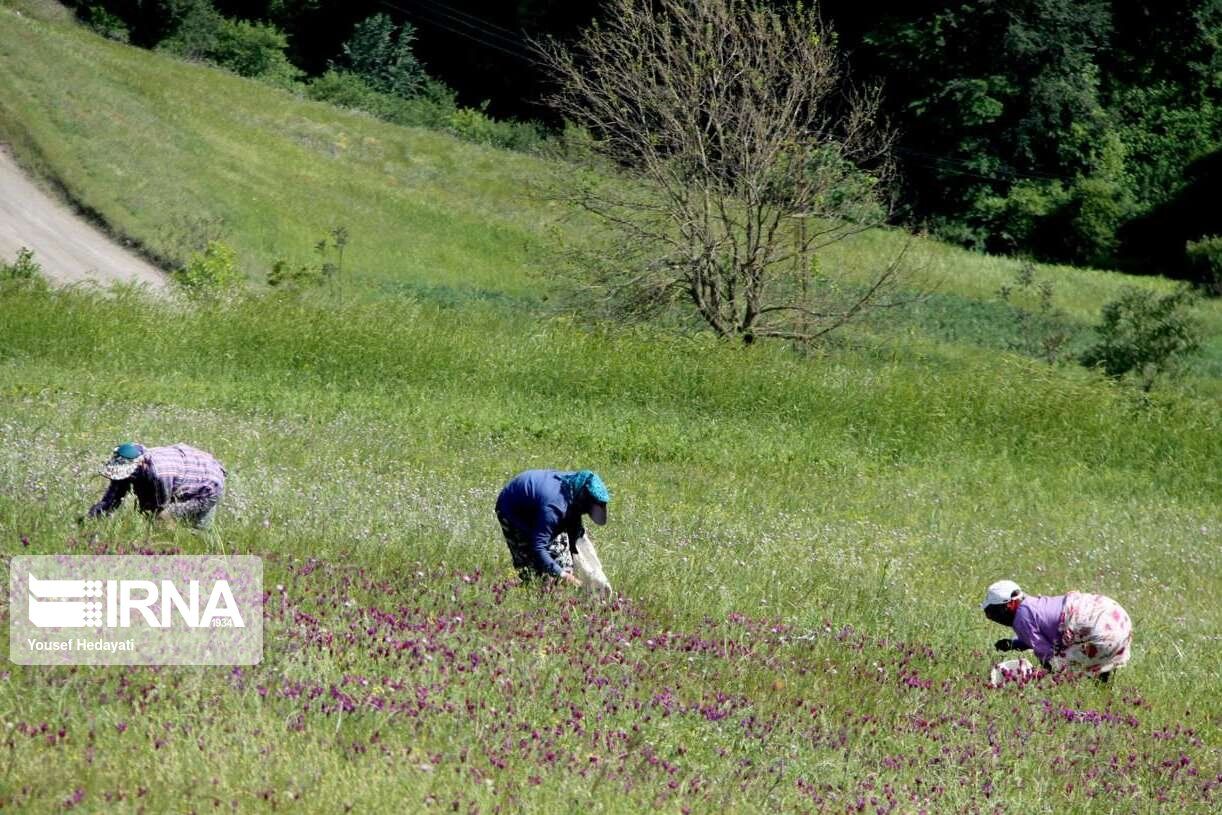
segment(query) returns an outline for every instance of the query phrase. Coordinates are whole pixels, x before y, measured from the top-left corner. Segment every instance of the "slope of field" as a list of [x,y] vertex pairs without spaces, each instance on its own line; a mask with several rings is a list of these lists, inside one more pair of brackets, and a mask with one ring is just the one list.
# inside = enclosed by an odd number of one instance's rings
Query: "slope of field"
[[[1213,812],[1221,783],[1219,673],[1222,418],[1215,401],[1173,388],[1144,399],[1091,375],[911,330],[904,342],[854,343],[804,356],[773,346],[730,347],[700,335],[603,325],[540,310],[533,275],[579,229],[520,193],[547,164],[337,112],[210,70],[104,42],[60,22],[32,20],[0,5],[0,125],[27,166],[60,180],[72,196],[154,252],[172,254],[166,220],[200,210],[221,217],[250,274],[295,246],[304,260],[338,205],[351,210],[353,280],[340,293],[264,294],[170,309],[124,291],[107,297],[5,282],[0,291],[0,543],[3,554],[232,551],[263,556],[268,597],[264,663],[245,669],[0,668],[0,808],[18,811],[139,810],[730,812]],[[596,538],[620,599],[608,605],[516,585],[491,510],[498,486],[519,468],[593,466],[612,487],[611,522]],[[994,690],[984,682],[1001,629],[981,619],[977,605],[985,584],[1007,575],[1034,592],[1103,591],[1121,600],[1136,622],[1135,660],[1109,687],[1048,676]],[[160,444],[183,440],[215,452],[232,473],[214,534],[146,524],[132,511],[82,526],[74,521],[102,491],[98,460],[127,437]],[[929,246],[930,264],[954,296],[981,302],[1014,266]],[[1106,273],[1063,269],[1063,306],[1084,315],[1117,290]],[[843,249],[843,260],[866,263],[895,238],[884,234]]]
[[[302,802],[311,808],[544,807],[592,811],[828,809],[891,795],[899,811],[1064,810],[1143,811],[1165,796],[1188,811],[1207,808],[1218,763],[1217,609],[1219,512],[1217,411],[1172,401],[1137,410],[1124,394],[1093,384],[1067,384],[1034,363],[1005,367],[987,359],[936,368],[846,353],[813,365],[775,349],[734,349],[676,338],[579,331],[566,321],[518,321],[500,311],[262,299],[183,314],[170,321],[136,302],[7,287],[1,299],[0,428],[9,441],[0,460],[0,544],[7,553],[225,551],[265,556],[271,604],[264,664],[253,670],[86,670],[7,667],[0,682],[0,711],[11,726],[16,785],[0,795],[17,809],[52,809],[67,795],[47,777],[76,779],[92,801],[147,799],[149,808]],[[606,608],[515,588],[490,508],[498,485],[517,468],[555,463],[595,466],[613,488],[612,522],[597,538],[625,603]],[[1111,688],[1043,680],[997,692],[983,687],[997,630],[975,608],[983,585],[1007,573],[1036,591],[1101,590],[1121,598],[1138,623],[1137,659]],[[102,491],[96,462],[113,443],[128,436],[158,443],[184,439],[216,452],[233,473],[215,537],[143,524],[131,512],[79,529],[72,522]],[[193,762],[204,750],[215,782],[201,790],[164,767]]]
[[0,131],[22,164],[60,179],[78,204],[98,214],[121,236],[136,237],[152,255],[184,260],[183,226],[220,224],[221,237],[233,244],[250,275],[261,278],[279,256],[300,262],[311,260],[314,244],[336,225],[345,225],[353,236],[346,263],[371,279],[401,279],[522,291],[526,260],[539,239],[541,209],[521,206],[522,181],[531,176],[528,158],[467,146],[441,134],[405,130],[294,97],[219,71],[104,41],[75,27],[47,23],[0,8]]

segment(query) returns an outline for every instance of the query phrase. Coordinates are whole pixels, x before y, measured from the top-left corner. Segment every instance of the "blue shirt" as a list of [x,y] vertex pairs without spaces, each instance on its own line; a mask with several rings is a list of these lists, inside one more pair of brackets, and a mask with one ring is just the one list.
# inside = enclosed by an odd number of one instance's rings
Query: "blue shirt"
[[1017,640],[1032,649],[1041,661],[1047,661],[1053,656],[1061,636],[1060,619],[1065,599],[1064,595],[1058,596],[1038,596],[1025,598],[1016,610],[1013,625]]
[[571,544],[584,534],[580,508],[572,506],[563,486],[562,477],[569,476],[573,472],[542,469],[525,471],[514,477],[501,491],[496,502],[496,514],[503,518],[530,543],[534,556],[536,568],[544,574],[560,575],[562,571],[547,551],[548,544],[561,532],[567,532]]

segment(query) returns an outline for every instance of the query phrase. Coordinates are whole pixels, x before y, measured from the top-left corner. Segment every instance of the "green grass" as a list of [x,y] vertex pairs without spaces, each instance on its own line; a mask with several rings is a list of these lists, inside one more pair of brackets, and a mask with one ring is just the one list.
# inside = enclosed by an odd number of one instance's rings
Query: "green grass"
[[[614,580],[657,630],[688,631],[736,612],[784,621],[802,632],[846,625],[890,641],[930,644],[938,653],[921,671],[953,689],[912,699],[868,679],[888,653],[826,644],[787,661],[713,661],[698,683],[652,651],[640,656],[651,677],[635,693],[680,687],[690,703],[704,687],[752,696],[751,715],[788,717],[760,687],[776,680],[793,689],[785,700],[823,700],[828,726],[852,728],[854,748],[834,757],[842,796],[872,772],[910,790],[911,775],[887,773],[878,762],[924,743],[911,734],[876,739],[855,720],[866,709],[886,728],[900,728],[908,716],[968,715],[1015,728],[1045,702],[1080,709],[1123,704],[1094,688],[1044,687],[982,702],[963,701],[990,663],[985,647],[998,633],[974,608],[983,584],[1011,573],[1035,590],[1094,589],[1121,598],[1139,626],[1138,655],[1115,693],[1140,693],[1142,729],[1108,734],[1110,749],[1164,758],[1166,746],[1151,735],[1166,724],[1216,727],[1219,676],[1209,653],[1220,622],[1217,604],[1200,602],[1218,586],[1218,415],[1212,406],[1174,397],[1139,410],[1128,393],[1091,380],[1073,383],[1035,363],[967,358],[931,367],[911,358],[841,352],[814,364],[776,348],[739,349],[674,336],[579,330],[563,319],[522,323],[498,308],[462,310],[400,302],[311,304],[272,298],[174,315],[172,322],[134,302],[9,288],[0,307],[6,340],[0,379],[7,446],[0,462],[7,551],[34,553],[142,546],[257,553],[269,558],[268,583],[284,583],[305,604],[348,562],[390,581],[388,592],[350,595],[379,608],[416,605],[425,620],[456,610],[492,622],[507,614],[477,588],[509,571],[490,509],[498,485],[520,467],[569,462],[598,468],[614,490],[613,522],[598,539]],[[251,699],[249,690],[236,696],[250,718],[213,717],[195,732],[218,762],[219,794],[245,800],[264,791],[229,754],[239,745],[270,750],[273,765],[318,779],[307,789],[285,783],[315,809],[346,795],[340,778],[388,779],[387,758],[348,756],[350,743],[375,729],[400,759],[412,751],[453,763],[472,724],[462,715],[421,723],[368,713],[335,720],[315,709],[283,748],[269,735],[294,715],[295,704]],[[216,452],[233,473],[217,539],[143,527],[128,513],[79,533],[71,522],[101,491],[90,471],[115,439],[188,440]],[[143,709],[114,691],[114,675],[14,667],[1,693],[13,721],[73,721],[78,714],[22,700],[46,682],[68,682],[80,705],[113,698],[88,716],[135,722],[146,732],[235,694],[222,671],[164,671],[146,676],[156,687],[190,684],[191,694]],[[278,688],[298,676],[338,683],[349,673],[425,681],[360,646],[321,655],[288,647],[296,627],[269,621],[267,660],[250,681]],[[580,785],[530,792],[528,764],[504,774],[483,763],[502,793],[463,798],[490,807],[511,790],[537,807],[579,800],[608,811],[646,806],[648,799],[584,794]],[[667,749],[710,738],[736,756],[773,756],[771,749],[686,721],[646,727],[645,742]],[[569,657],[519,668],[528,683],[562,682],[581,701],[606,705]],[[153,738],[107,736],[107,750],[132,768],[92,790],[137,789]],[[1045,763],[1008,754],[1001,780],[1009,806],[1048,803],[1022,788],[1047,776]],[[526,704],[515,695],[479,686],[488,705],[516,702],[515,721],[552,721],[570,694]],[[775,804],[798,805],[789,785],[827,755],[798,744]],[[488,634],[462,644],[512,658],[539,646]],[[37,754],[62,774],[79,772],[79,742]],[[514,614],[559,613],[549,599],[511,591]],[[1073,726],[1030,737],[1078,758]],[[681,761],[687,772],[728,773],[725,759],[714,752]],[[306,557],[332,564],[307,580],[288,569]],[[346,612],[323,604],[322,619],[342,628]],[[488,574],[475,589],[455,580],[456,571]],[[179,801],[186,791],[170,783],[154,801]],[[755,797],[730,795],[727,808],[753,809]],[[1213,749],[1178,746],[1207,766]],[[54,802],[44,787],[14,803]],[[938,798],[939,807],[967,808],[976,791],[962,800]],[[565,749],[614,757],[581,740]],[[405,781],[413,801],[435,794]],[[432,780],[450,798],[470,791]],[[354,799],[387,808],[391,796]],[[115,332],[115,311],[129,315],[123,332]],[[1086,768],[1053,775],[1072,783]],[[949,738],[966,749],[969,732]]]
[[[219,215],[252,277],[282,253],[307,260],[312,243],[337,222],[351,228],[354,278],[343,291],[296,298],[257,293],[225,304],[165,305],[122,291],[103,296],[9,284],[0,289],[0,544],[5,554],[220,550],[264,556],[269,600],[264,664],[245,670],[0,668],[0,808],[29,811],[81,809],[384,811],[844,811],[862,800],[864,811],[1212,811],[1221,767],[1218,659],[1222,433],[1214,368],[1145,400],[1088,372],[1009,355],[993,293],[1017,265],[922,242],[921,286],[938,281],[938,295],[891,324],[874,324],[805,356],[779,346],[729,347],[700,333],[598,324],[544,307],[536,278],[581,226],[522,193],[547,164],[332,110],[225,74],[102,41],[60,21],[19,18],[0,4],[0,126],[21,157],[116,230],[165,255],[164,229],[176,214]],[[592,466],[612,487],[611,523],[596,538],[623,603],[601,607],[561,593],[508,588],[509,563],[490,507],[502,482],[528,466]],[[984,585],[1004,575],[1034,592],[1103,591],[1121,601],[1136,622],[1136,657],[1111,687],[1043,680],[995,691],[983,687],[998,629],[976,607]],[[101,493],[99,458],[122,439],[190,443],[215,452],[232,473],[214,536],[144,524],[132,511],[79,529],[73,520]],[[1100,270],[1042,269],[1057,278],[1058,304],[1083,325],[1123,281]],[[865,270],[901,238],[881,232],[840,248],[837,260]],[[1211,303],[1202,318],[1216,330],[1221,312]]]

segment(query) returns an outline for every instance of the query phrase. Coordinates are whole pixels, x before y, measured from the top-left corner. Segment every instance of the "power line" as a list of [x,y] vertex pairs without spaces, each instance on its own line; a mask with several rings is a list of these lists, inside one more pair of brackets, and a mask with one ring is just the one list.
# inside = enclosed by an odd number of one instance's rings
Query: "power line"
[[521,41],[520,32],[512,31],[494,22],[455,8],[439,0],[416,0],[444,10],[451,14],[473,21],[474,25],[482,28],[490,33],[501,32],[503,39],[516,43]]
[[[472,40],[478,43],[514,56],[520,56],[520,52],[511,49],[517,46],[507,46],[504,42],[491,41],[479,35],[485,33],[476,26],[448,15],[427,9],[411,8],[384,0],[377,0],[382,6],[416,18],[462,37]],[[476,33],[456,28],[447,23],[447,19],[460,25],[466,25],[470,28],[475,29]]]
[[[505,44],[509,38],[438,10],[415,8],[408,8],[383,0],[378,0],[381,5],[400,12],[474,42],[530,64],[538,64],[535,59],[517,45],[509,46]],[[465,26],[472,30],[465,30],[454,26]],[[490,39],[498,36],[500,42]]]
[[507,35],[498,30],[491,28],[478,18],[466,18],[457,14],[442,4],[436,3],[429,3],[425,0],[417,0],[427,3],[423,6],[410,8],[409,11],[427,19],[435,20],[442,18],[452,24],[471,30],[485,40],[498,43],[513,50],[526,50],[521,48],[524,41],[521,37]]
[[[456,35],[532,65],[542,64],[534,57],[528,41],[518,32],[514,32],[494,22],[455,8],[440,0],[416,0],[416,5],[423,3],[425,8],[404,6],[384,0],[378,0],[381,5],[418,19]],[[979,169],[970,161],[907,148],[898,147],[895,152],[912,157],[917,157],[925,160],[913,162],[951,174],[998,182],[1019,179],[1072,182],[1073,178],[1037,173],[1025,173],[1003,164],[1002,174],[990,173]]]

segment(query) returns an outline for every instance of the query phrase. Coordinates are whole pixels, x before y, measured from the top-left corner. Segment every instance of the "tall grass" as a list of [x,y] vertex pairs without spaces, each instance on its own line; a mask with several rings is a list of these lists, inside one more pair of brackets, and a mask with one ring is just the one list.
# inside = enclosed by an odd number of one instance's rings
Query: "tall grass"
[[[1033,591],[1098,590],[1120,598],[1138,623],[1138,655],[1118,687],[1140,693],[1142,729],[1100,732],[1109,751],[1137,751],[1156,766],[1169,748],[1150,734],[1171,722],[1201,729],[1218,714],[1216,665],[1205,658],[1221,621],[1217,605],[1199,602],[1219,585],[1219,414],[1179,396],[1138,409],[1129,393],[1092,378],[1071,382],[1035,363],[967,357],[937,368],[909,355],[840,351],[813,363],[776,348],[738,348],[669,334],[580,327],[565,319],[523,321],[501,308],[446,308],[399,299],[374,303],[265,297],[171,312],[131,294],[103,296],[10,284],[0,299],[0,413],[6,444],[0,457],[0,503],[6,552],[114,551],[122,547],[256,553],[268,559],[267,584],[332,632],[379,608],[423,621],[460,613],[489,633],[437,633],[439,648],[470,647],[545,691],[533,702],[485,684],[479,671],[459,676],[385,661],[375,638],[324,651],[294,643],[307,634],[272,602],[265,664],[242,680],[217,670],[137,672],[165,703],[137,702],[113,675],[12,668],[0,691],[11,705],[52,681],[64,701],[23,703],[6,717],[22,726],[64,722],[77,740],[40,746],[39,761],[82,781],[92,798],[150,788],[150,806],[232,799],[259,807],[298,799],[315,809],[361,801],[369,808],[509,805],[507,789],[534,806],[620,811],[648,806],[649,798],[596,789],[536,754],[507,770],[479,759],[490,788],[412,768],[450,763],[497,725],[466,713],[379,714],[376,707],[426,685],[451,702],[511,710],[516,722],[554,722],[567,704],[603,706],[612,698],[580,677],[606,626],[645,627],[624,692],[652,697],[669,689],[684,706],[720,692],[752,700],[730,720],[776,718],[776,727],[799,726],[785,699],[821,705],[823,726],[851,732],[851,749],[740,739],[712,712],[641,720],[643,713],[605,714],[607,728],[645,729],[626,749],[636,757],[610,775],[652,789],[646,746],[684,767],[683,795],[716,809],[748,811],[801,804],[797,779],[818,778],[828,802],[848,796],[869,776],[911,792],[920,772],[951,788],[956,770],[888,770],[893,755],[915,755],[928,742],[907,733],[906,716],[980,716],[1001,728],[1036,727],[1024,745],[1075,757],[1075,725],[1040,725],[1044,703],[1127,716],[1120,701],[1092,687],[1029,686],[1019,707],[972,690],[991,660],[985,648],[998,634],[974,607],[981,587],[1002,574],[1017,577]],[[611,483],[613,522],[597,537],[612,578],[632,604],[605,612],[518,590],[485,607],[510,566],[490,511],[497,488],[516,469],[549,465],[594,467]],[[102,490],[93,469],[106,450],[126,437],[157,443],[185,440],[216,452],[232,475],[215,537],[145,526],[130,512],[79,531],[72,521]],[[1152,801],[1162,777],[1150,775],[1137,798],[1037,795],[1027,788],[1049,773],[1044,761],[1007,750],[996,784],[1009,806],[1057,802],[1086,810]],[[709,655],[680,673],[651,643],[665,631],[746,649],[734,659]],[[218,782],[206,791],[184,789],[152,764],[186,762],[196,740],[205,745]],[[297,725],[298,702],[275,699],[301,680],[363,700],[348,714],[310,706]],[[727,773],[727,755],[766,766],[784,757],[779,776],[745,774],[742,789],[710,790],[691,780]],[[15,805],[53,806],[59,793],[41,785],[26,750],[16,766],[30,792],[10,798]],[[803,641],[787,646],[773,630],[706,625],[743,616],[780,621]],[[619,754],[567,735],[548,750],[609,763]],[[107,779],[82,764],[80,716],[90,716]],[[982,797],[977,786],[937,799],[937,808],[967,810]],[[546,615],[582,620],[612,615],[572,640]],[[409,776],[382,791],[352,791],[342,777],[388,784],[402,761]],[[917,663],[873,639],[936,649]],[[248,776],[241,757],[253,753],[268,763],[267,776]],[[222,704],[234,713],[195,720],[189,710]],[[525,619],[540,627],[541,645],[520,640]],[[965,730],[945,735],[955,749],[975,750]],[[383,589],[344,577],[345,568],[360,568]],[[1207,768],[1210,754],[1177,741],[1176,746]],[[347,682],[355,675],[384,688],[373,696]],[[1086,766],[1053,776],[1081,785]],[[895,690],[892,681],[911,682],[919,697]],[[190,738],[160,734],[188,723]],[[890,736],[861,725],[871,715]]]
[[[810,591],[801,574],[732,568],[735,562],[846,562],[865,579],[893,560],[904,564],[905,599],[933,615],[961,591],[964,577],[980,582],[999,570],[1026,567],[1027,535],[1042,540],[1037,559],[1062,581],[1095,581],[1119,518],[1132,527],[1122,558],[1144,561],[1172,522],[1184,537],[1172,546],[1192,567],[1182,579],[1207,582],[1218,577],[1193,541],[1216,523],[1221,445],[1215,405],[1171,398],[1140,408],[1128,392],[1093,379],[1069,380],[1037,364],[1011,360],[1011,371],[985,356],[937,369],[917,360],[844,351],[812,365],[779,349],[735,348],[667,335],[579,329],[565,318],[523,323],[497,309],[453,311],[409,302],[350,303],[261,298],[168,316],[136,300],[112,301],[13,289],[3,303],[6,392],[27,403],[36,394],[72,394],[59,409],[87,414],[95,403],[123,417],[137,406],[166,405],[153,414],[162,433],[180,424],[179,407],[294,427],[299,488],[308,488],[312,462],[347,461],[344,494],[304,512],[316,537],[309,549],[332,554],[329,518],[386,517],[376,483],[401,468],[430,472],[460,495],[475,490],[489,506],[494,488],[517,468],[553,462],[595,467],[625,486],[620,529],[633,530],[620,572],[640,593],[701,614],[767,601],[803,614]],[[698,572],[716,575],[734,590],[718,603],[674,589],[683,578],[672,556],[681,541]],[[487,506],[465,500],[457,511],[485,544],[496,542]],[[112,437],[135,434],[120,421],[103,422],[80,451],[107,449]],[[266,441],[231,450],[221,441],[228,458],[258,462],[276,454]],[[1136,573],[1115,588],[1127,597],[1146,580]],[[886,530],[883,540],[856,540],[864,529]],[[638,511],[660,527],[654,535],[636,521]],[[247,544],[258,552],[263,531],[255,525]],[[939,567],[968,560],[951,575]]]

